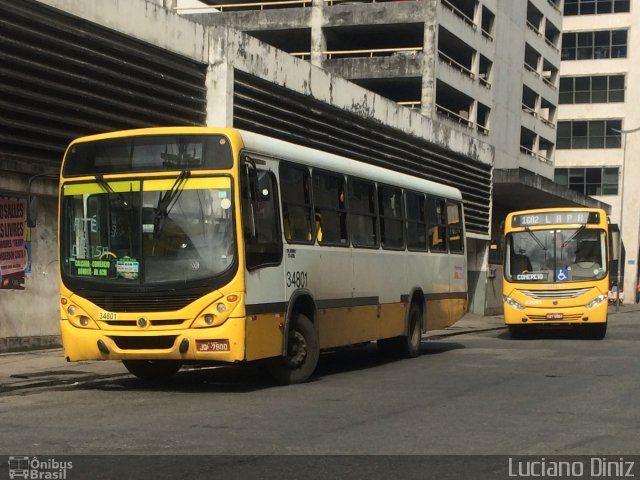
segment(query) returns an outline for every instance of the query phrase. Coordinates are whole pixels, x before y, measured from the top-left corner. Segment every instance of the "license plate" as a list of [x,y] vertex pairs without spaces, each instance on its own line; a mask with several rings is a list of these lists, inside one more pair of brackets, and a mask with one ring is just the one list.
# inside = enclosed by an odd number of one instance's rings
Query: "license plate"
[[225,352],[230,351],[230,347],[229,340],[225,339],[223,340],[197,340],[196,343],[197,351],[202,352]]
[[546,319],[549,320],[559,320],[563,319],[563,314],[561,313],[547,313],[546,315]]

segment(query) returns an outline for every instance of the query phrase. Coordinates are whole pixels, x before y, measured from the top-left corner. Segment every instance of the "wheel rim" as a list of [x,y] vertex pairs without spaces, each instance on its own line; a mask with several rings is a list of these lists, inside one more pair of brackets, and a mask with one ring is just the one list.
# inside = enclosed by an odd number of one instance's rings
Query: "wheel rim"
[[421,340],[420,324],[419,319],[419,314],[417,311],[413,316],[411,326],[412,328],[410,333],[411,337],[411,343],[413,347],[417,350],[419,349]]
[[289,365],[293,367],[300,366],[304,361],[307,355],[307,342],[303,335],[297,331],[293,331],[289,338],[287,356],[286,360]]

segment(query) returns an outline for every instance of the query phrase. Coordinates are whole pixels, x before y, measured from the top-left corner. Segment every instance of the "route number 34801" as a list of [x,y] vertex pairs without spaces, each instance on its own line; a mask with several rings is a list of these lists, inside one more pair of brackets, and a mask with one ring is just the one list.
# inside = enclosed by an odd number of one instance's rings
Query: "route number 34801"
[[302,288],[307,288],[307,272],[301,271],[296,271],[294,272],[286,272],[286,285],[289,289],[291,287]]

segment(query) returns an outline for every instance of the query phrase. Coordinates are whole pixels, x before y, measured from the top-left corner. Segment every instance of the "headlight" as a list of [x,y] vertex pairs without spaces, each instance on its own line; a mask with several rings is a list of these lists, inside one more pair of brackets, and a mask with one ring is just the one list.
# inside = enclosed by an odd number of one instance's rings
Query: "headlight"
[[519,310],[523,310],[525,307],[516,301],[511,298],[507,296],[503,296],[503,298],[504,302],[516,309]]
[[587,309],[591,309],[595,307],[600,304],[607,299],[607,295],[601,294],[594,299],[587,303],[585,306]]

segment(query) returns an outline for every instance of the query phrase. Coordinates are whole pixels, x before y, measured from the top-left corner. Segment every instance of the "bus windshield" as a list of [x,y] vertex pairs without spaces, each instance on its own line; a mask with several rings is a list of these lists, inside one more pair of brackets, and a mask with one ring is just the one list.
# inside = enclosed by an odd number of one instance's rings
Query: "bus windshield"
[[165,285],[209,279],[220,275],[233,266],[236,253],[233,223],[234,213],[231,190],[231,180],[227,177],[203,177],[191,178],[184,172],[176,178],[117,181],[104,181],[100,176],[96,182],[72,183],[63,186],[63,214],[61,218],[61,266],[64,278],[80,278],[97,283],[151,285]]
[[583,226],[578,228],[566,228],[542,230],[533,230],[526,227],[524,231],[512,232],[506,236],[505,279],[514,282],[539,283],[556,283],[598,280],[604,278],[607,272],[606,257],[606,232],[600,229],[589,229]]

